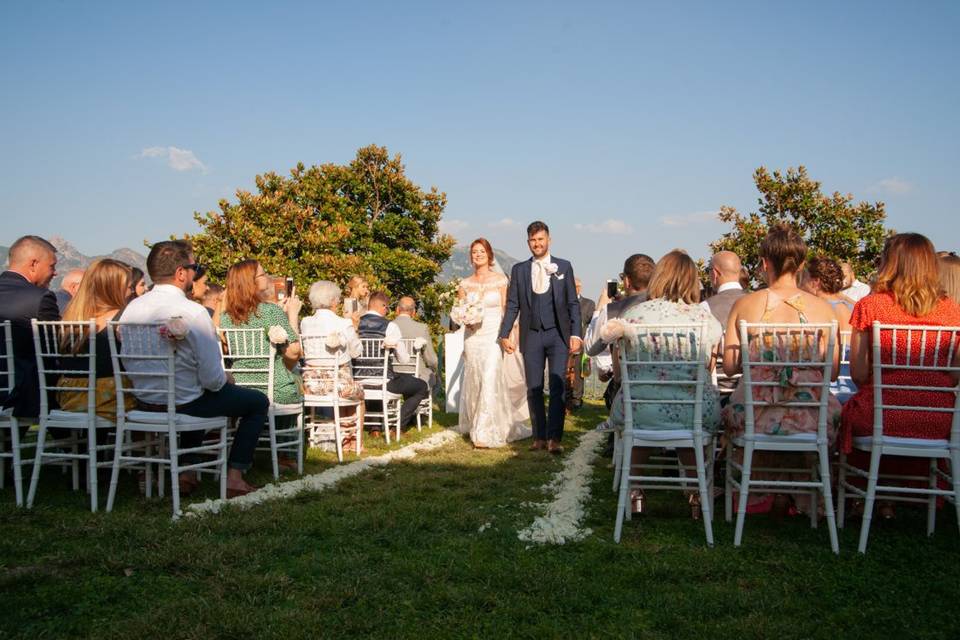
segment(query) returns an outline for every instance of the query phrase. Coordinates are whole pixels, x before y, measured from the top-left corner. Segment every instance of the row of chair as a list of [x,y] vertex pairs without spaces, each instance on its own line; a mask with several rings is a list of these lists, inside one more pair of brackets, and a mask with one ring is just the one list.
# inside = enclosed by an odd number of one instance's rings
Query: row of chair
[[[97,336],[95,322],[32,321],[32,325],[40,388],[39,428],[35,445],[21,439],[27,426],[8,409],[0,414],[0,489],[4,483],[6,463],[11,462],[17,506],[33,506],[43,464],[57,464],[71,470],[74,490],[79,490],[79,464],[84,464],[91,511],[98,510],[98,468],[112,468],[106,510],[113,508],[120,470],[130,469],[144,473],[146,495],[151,497],[155,472],[159,495],[164,496],[164,476],[169,469],[174,517],[180,514],[179,473],[191,471],[219,476],[221,499],[226,495],[227,452],[233,435],[227,418],[199,418],[177,413],[175,398],[175,344],[161,336],[161,324],[108,323],[107,336],[114,373],[117,404],[116,422],[96,415],[96,370]],[[262,329],[223,329],[223,369],[232,374],[262,374],[263,381],[239,383],[262,390],[270,400],[267,426],[261,438],[262,450],[269,450],[274,478],[279,478],[279,453],[296,452],[298,473],[303,473],[304,428],[328,427],[336,444],[338,460],[343,461],[342,439],[352,432],[360,455],[363,426],[358,418],[346,423],[342,409],[360,402],[342,399],[337,392],[321,396],[306,396],[303,404],[279,404],[274,401],[275,350]],[[366,388],[365,399],[383,401],[383,409],[365,416],[380,421],[389,442],[391,427],[400,439],[400,396],[387,391],[389,349],[384,348],[383,339],[363,339],[361,359],[368,377],[359,380]],[[130,398],[147,378],[160,379],[165,392],[165,412],[125,410]],[[325,349],[326,336],[306,335],[302,336],[313,366],[336,383],[339,375],[336,354]],[[0,323],[5,352],[0,361],[0,392],[11,393],[15,386],[11,322]],[[86,391],[86,411],[65,411],[52,408],[50,397],[53,393]],[[178,435],[192,431],[204,431],[207,435],[202,445],[188,449],[178,447]],[[408,367],[417,376],[424,364],[413,340],[406,340],[408,351],[416,357]],[[416,420],[419,430],[424,417],[432,427],[432,405],[428,398],[422,404]],[[78,387],[58,386],[61,375],[84,379],[86,384]],[[33,461],[30,487],[24,502],[23,467]],[[85,361],[85,366],[66,370],[60,363],[64,356]],[[277,417],[296,416],[291,426],[277,429]],[[139,374],[126,374],[123,365],[137,362]],[[23,453],[34,445],[35,455],[28,459]],[[182,458],[189,455],[194,461],[188,464]],[[70,435],[53,439],[51,433]],[[123,345],[121,359],[117,337]]]
[[[726,442],[725,520],[732,521],[734,492],[738,493],[734,546],[741,545],[749,495],[752,490],[810,495],[810,526],[817,527],[817,505],[822,501],[832,551],[840,553],[836,527],[843,527],[846,500],[861,497],[865,502],[858,550],[865,554],[875,500],[884,499],[926,504],[928,536],[934,532],[937,500],[942,497],[955,505],[960,523],[960,388],[888,383],[889,373],[895,370],[919,372],[943,371],[960,376],[956,360],[960,339],[960,328],[873,324],[872,333],[874,408],[873,436],[853,439],[854,448],[871,454],[870,467],[865,471],[849,464],[842,452],[835,464],[828,449],[827,403],[834,360],[823,355],[835,353],[837,324],[775,324],[739,322],[740,345],[759,339],[787,348],[766,350],[760,358],[748,347],[741,350],[743,384],[745,388],[745,433]],[[694,490],[699,492],[707,544],[713,546],[713,463],[717,455],[717,435],[702,429],[703,389],[709,378],[704,365],[706,324],[636,325],[630,343],[647,346],[632,349],[624,337],[620,346],[625,428],[616,434],[614,488],[619,491],[614,538],[620,540],[624,518],[630,520],[629,491],[634,488]],[[930,440],[894,437],[884,434],[884,412],[898,410],[950,413],[952,424],[949,440]],[[773,436],[755,431],[754,411],[771,404],[817,413],[817,432]],[[800,367],[821,372],[823,381],[795,384],[813,391],[807,399],[763,401],[762,387],[777,389],[780,383],[756,374],[764,367],[789,376],[788,369]],[[649,470],[663,470],[673,465],[656,464],[630,465],[634,447],[694,449],[696,467],[679,466],[679,475],[650,475]],[[688,410],[693,417],[689,429],[658,429],[656,425],[634,425],[634,407],[653,402]],[[884,454],[929,459],[929,477],[880,476],[880,459]],[[755,452],[806,453],[815,456],[817,463],[808,468],[763,469],[752,466]],[[887,391],[947,393],[951,398],[950,406],[894,405],[884,399]],[[672,380],[659,380],[643,373],[647,369],[669,367],[679,374]],[[838,510],[834,513],[831,467],[838,469]],[[788,473],[803,479],[760,479],[756,472]],[[649,388],[659,387],[658,397],[672,397],[662,389],[673,389],[673,400],[650,400]],[[889,338],[894,346],[891,354],[881,350],[881,338]],[[866,489],[849,482],[851,475],[865,479]],[[926,487],[904,486],[909,481],[924,481]],[[950,473],[939,468],[938,461],[949,461]]]

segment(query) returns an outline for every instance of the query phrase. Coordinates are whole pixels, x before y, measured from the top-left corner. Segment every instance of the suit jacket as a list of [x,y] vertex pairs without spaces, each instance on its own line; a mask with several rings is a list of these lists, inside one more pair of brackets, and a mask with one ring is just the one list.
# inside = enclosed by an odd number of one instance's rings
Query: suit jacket
[[581,315],[581,337],[586,335],[586,330],[596,309],[596,303],[592,300],[582,296],[579,298]]
[[[48,289],[35,286],[18,273],[11,271],[4,271],[0,277],[0,322],[10,320],[12,325],[13,348],[15,363],[15,384],[13,392],[3,400],[3,408],[13,407],[13,415],[20,417],[35,417],[39,415],[39,384],[31,323],[31,319],[48,320],[60,320],[60,315],[55,294]],[[0,343],[0,352],[5,353],[5,344]]]
[[[436,373],[438,366],[438,360],[428,326],[424,323],[415,320],[409,316],[405,315],[397,315],[393,321],[400,329],[402,337],[406,339],[424,338],[426,341],[426,345],[422,352],[422,356],[426,369],[421,372],[421,379],[431,385],[432,374]],[[400,366],[396,366],[398,370],[402,370]]]
[[[569,343],[571,336],[581,337],[582,331],[580,303],[576,292],[575,277],[570,262],[551,256],[551,262],[557,265],[558,269],[556,273],[550,276],[550,289],[558,323],[558,330],[565,344]],[[533,298],[532,283],[532,268],[533,258],[516,264],[512,268],[505,313],[498,338],[507,338],[519,313],[520,349],[522,353],[530,327]]]

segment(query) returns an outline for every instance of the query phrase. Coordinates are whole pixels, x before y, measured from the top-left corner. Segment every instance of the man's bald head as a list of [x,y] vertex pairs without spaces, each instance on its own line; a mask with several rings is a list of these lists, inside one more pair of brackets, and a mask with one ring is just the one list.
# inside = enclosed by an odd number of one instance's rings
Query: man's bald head
[[9,269],[20,274],[30,282],[39,287],[46,287],[56,274],[56,248],[48,241],[38,236],[29,235],[20,238],[10,247],[8,257]]
[[72,296],[75,296],[79,288],[81,282],[84,276],[85,270],[81,269],[71,269],[64,277],[61,284],[61,288],[66,291]]
[[712,277],[715,281],[715,286],[731,282],[738,282],[740,277],[741,263],[740,259],[734,252],[728,251],[720,251],[711,257],[711,269]]
[[413,317],[416,310],[416,302],[411,296],[403,296],[398,301],[396,310],[398,314],[404,314]]

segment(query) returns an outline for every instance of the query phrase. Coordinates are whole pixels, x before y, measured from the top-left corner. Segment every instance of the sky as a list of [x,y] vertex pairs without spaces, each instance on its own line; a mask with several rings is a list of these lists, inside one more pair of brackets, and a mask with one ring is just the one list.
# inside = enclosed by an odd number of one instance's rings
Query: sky
[[0,245],[26,233],[65,237],[89,256],[197,230],[192,213],[216,210],[218,200],[253,187],[256,174],[327,162],[347,163],[360,147],[374,142],[402,155],[409,177],[424,188],[436,186],[449,196],[442,227],[463,243],[481,235],[515,258],[527,257],[524,226],[537,218],[550,224],[554,255],[570,259],[593,298],[606,278],[619,274],[625,256],[641,251],[656,258],[677,246],[700,258],[727,228],[713,217],[722,204],[756,211],[753,170],[804,165],[825,189],[887,204],[889,227],[928,234],[939,248],[960,249],[960,227],[957,223],[960,91],[960,2],[582,2],[384,3],[196,2],[188,3],[6,2],[0,4]]

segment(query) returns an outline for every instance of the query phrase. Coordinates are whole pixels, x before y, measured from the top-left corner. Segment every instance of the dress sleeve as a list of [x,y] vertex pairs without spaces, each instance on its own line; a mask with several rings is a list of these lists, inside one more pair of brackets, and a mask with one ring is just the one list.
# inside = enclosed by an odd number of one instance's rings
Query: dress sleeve
[[288,342],[292,344],[299,341],[299,337],[292,327],[286,314],[278,305],[270,303],[263,304],[264,317],[267,322],[267,330],[271,326],[279,325],[286,331]]
[[857,331],[865,331],[871,326],[875,318],[874,309],[874,296],[867,296],[856,303],[851,314],[850,321],[851,328]]

